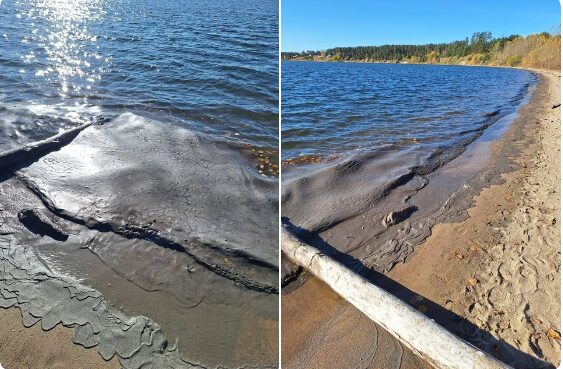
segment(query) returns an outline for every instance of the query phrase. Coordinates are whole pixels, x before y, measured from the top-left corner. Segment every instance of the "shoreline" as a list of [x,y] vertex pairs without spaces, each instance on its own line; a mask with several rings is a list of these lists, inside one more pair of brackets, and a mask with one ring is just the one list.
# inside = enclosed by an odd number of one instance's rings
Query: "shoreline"
[[[372,61],[348,60],[341,60],[337,61],[329,60],[294,60],[282,59],[282,62],[307,62],[330,63],[348,63],[371,64],[387,64],[410,65],[425,65],[448,66],[475,67],[503,68],[512,69],[516,69],[528,71],[536,71],[541,69],[530,68],[526,67],[519,66],[499,65],[475,64],[433,63],[422,63],[400,62]],[[557,70],[545,70],[552,72],[557,72]]]
[[511,68],[522,69],[527,70],[527,68],[515,67],[508,66],[498,65],[472,64],[458,64],[436,63],[420,63],[402,62],[380,61],[372,61],[350,60],[294,60],[282,59],[282,62],[308,62],[331,63],[349,63],[372,64],[388,64],[411,65],[429,65],[452,66],[490,67]]
[[[345,156],[341,159],[324,165],[311,164],[307,169],[301,168],[288,171],[282,184],[281,202],[283,215],[298,237],[325,252],[332,253],[335,258],[354,270],[367,269],[382,273],[388,272],[396,264],[404,261],[431,233],[431,228],[436,224],[463,220],[468,215],[466,210],[471,204],[471,197],[482,188],[491,185],[496,179],[494,175],[502,173],[510,169],[508,164],[498,167],[492,175],[479,176],[479,172],[485,168],[491,156],[491,143],[501,138],[516,116],[519,109],[527,104],[537,83],[537,76],[533,75],[533,80],[521,88],[515,98],[499,106],[492,115],[484,115],[479,126],[447,148],[438,147],[432,150],[414,145],[411,149],[400,147],[394,150],[382,150],[368,151]],[[388,224],[382,218],[402,211],[406,209],[403,219]],[[471,186],[462,186],[471,180]]]
[[[427,250],[432,248],[435,253],[439,253],[436,247],[427,246],[437,237],[435,230],[445,227],[453,227],[475,219],[474,209],[479,207],[478,201],[475,206],[472,206],[473,198],[478,199],[481,193],[486,191],[495,186],[502,185],[490,180],[494,179],[494,170],[488,174],[489,183],[483,186],[484,189],[479,188],[469,196],[467,206],[469,208],[469,218],[454,220],[459,223],[440,223],[432,228],[430,237],[423,242],[423,244],[416,247],[414,253],[408,256],[404,264],[400,263],[395,266],[386,276],[376,276],[374,279],[391,292],[397,295],[449,328],[455,324],[450,322],[449,327],[448,324],[443,324],[445,320],[456,318],[459,325],[472,326],[472,323],[468,321],[468,324],[459,324],[460,320],[465,323],[465,316],[448,313],[445,301],[436,301],[431,298],[430,294],[425,287],[425,282],[420,281],[424,278],[430,279],[434,277],[443,266],[444,262],[452,262],[442,260],[442,264],[436,264],[431,267],[427,265],[432,265],[433,255],[428,255],[425,259],[418,256],[426,252],[431,253]],[[291,319],[284,319],[283,315],[288,315],[294,314],[289,307],[297,302],[291,302],[299,295],[303,295],[299,298],[303,299],[308,294],[302,294],[303,291],[308,290],[310,295],[313,283],[317,285],[323,284],[313,279],[307,280],[303,277],[298,277],[297,281],[285,288],[282,293],[282,316],[284,327],[291,323]],[[503,143],[507,143],[509,138],[514,138],[514,132],[519,124],[515,121],[499,140],[496,141],[492,144],[494,152],[492,163],[498,156],[498,148]],[[541,104],[550,104],[544,100],[538,101],[530,101],[530,103],[522,107],[516,119],[522,121],[529,117],[529,110],[538,111],[537,106]],[[286,361],[291,360],[284,351],[283,347],[291,346],[293,341],[302,339],[296,337],[296,333],[286,334],[282,333],[282,361]],[[502,182],[501,173],[510,173],[514,170],[518,171],[518,168],[513,168],[507,156],[516,154],[505,152],[503,163],[497,162],[499,168],[504,166],[505,170],[496,171],[499,178],[496,180]],[[437,280],[440,282],[432,284],[434,293],[438,293],[444,289],[443,285],[448,283],[443,281],[444,277],[437,276]],[[323,298],[323,301],[315,301],[313,305],[321,305],[326,301],[330,301],[338,298],[331,290],[325,294],[331,297]],[[356,332],[347,332],[349,339],[361,340],[367,338]],[[327,321],[330,322],[335,311],[326,314]],[[542,93],[537,91],[547,88],[538,86],[536,91],[533,96]],[[325,345],[317,342],[318,346],[316,350],[322,350]],[[304,336],[311,335],[313,331],[301,332]],[[506,353],[500,352],[501,358],[507,360]],[[459,274],[453,273],[450,277],[459,277]],[[341,302],[340,306],[345,306],[350,304]],[[301,312],[307,309],[304,307],[300,307]],[[485,174],[485,169],[479,173]],[[294,329],[298,332],[298,327],[294,327]],[[529,128],[523,130],[529,132]],[[447,243],[447,239],[442,242]],[[490,338],[488,342],[493,342]],[[478,330],[477,326],[473,327]],[[496,351],[495,347],[491,348]]]

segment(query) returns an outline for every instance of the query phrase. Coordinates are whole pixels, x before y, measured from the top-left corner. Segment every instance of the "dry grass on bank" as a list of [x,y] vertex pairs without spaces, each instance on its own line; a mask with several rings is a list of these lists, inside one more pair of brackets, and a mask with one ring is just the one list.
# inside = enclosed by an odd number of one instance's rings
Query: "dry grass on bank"
[[551,36],[547,34],[537,34],[524,37],[518,38],[509,42],[499,51],[493,54],[491,65],[498,65],[517,66],[531,68],[558,70],[561,68],[561,35]]
[[445,64],[478,65],[505,66],[532,68],[554,70],[560,70],[561,66],[561,35],[534,34],[524,37],[520,37],[508,42],[502,47],[498,46],[489,53],[472,54],[462,57],[455,57],[429,58],[431,64]]

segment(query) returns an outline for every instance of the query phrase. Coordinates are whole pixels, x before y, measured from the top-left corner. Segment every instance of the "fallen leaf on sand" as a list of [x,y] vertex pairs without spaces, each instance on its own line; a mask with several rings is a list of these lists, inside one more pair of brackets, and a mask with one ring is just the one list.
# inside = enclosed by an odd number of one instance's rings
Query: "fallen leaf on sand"
[[464,255],[458,252],[455,252],[455,257],[459,259],[463,259],[464,256],[462,256]]
[[473,278],[469,278],[468,281],[470,285],[474,287],[476,286],[478,282],[477,279],[472,277]]
[[477,245],[474,245],[470,246],[470,251],[476,252],[483,251],[483,248],[479,245],[475,244]]
[[559,341],[560,339],[560,333],[554,329],[552,328],[550,328],[547,332],[548,337],[552,338]]

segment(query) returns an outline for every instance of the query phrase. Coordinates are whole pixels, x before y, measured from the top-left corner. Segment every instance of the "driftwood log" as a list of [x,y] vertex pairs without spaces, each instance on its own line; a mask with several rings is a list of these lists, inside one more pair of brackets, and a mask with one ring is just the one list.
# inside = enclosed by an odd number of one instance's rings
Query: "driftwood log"
[[323,254],[316,249],[299,241],[282,228],[281,233],[281,245],[282,251],[290,260],[306,269],[329,286],[337,293],[376,323],[385,329],[395,337],[403,344],[437,369],[511,369],[511,367],[496,359],[456,336],[423,314],[393,295],[371,283],[328,256]]

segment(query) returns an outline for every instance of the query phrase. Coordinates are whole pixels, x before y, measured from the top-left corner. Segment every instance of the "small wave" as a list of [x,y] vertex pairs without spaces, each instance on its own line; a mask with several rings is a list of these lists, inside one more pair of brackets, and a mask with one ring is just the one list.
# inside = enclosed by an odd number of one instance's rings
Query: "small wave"
[[364,117],[361,115],[348,115],[350,116],[346,116],[345,119],[346,122],[356,122],[362,120]]
[[487,117],[492,117],[498,115],[500,113],[500,109],[499,109],[492,111],[483,113],[482,116]]
[[433,121],[437,119],[439,119],[439,117],[414,117],[407,120],[410,122],[429,122]]

